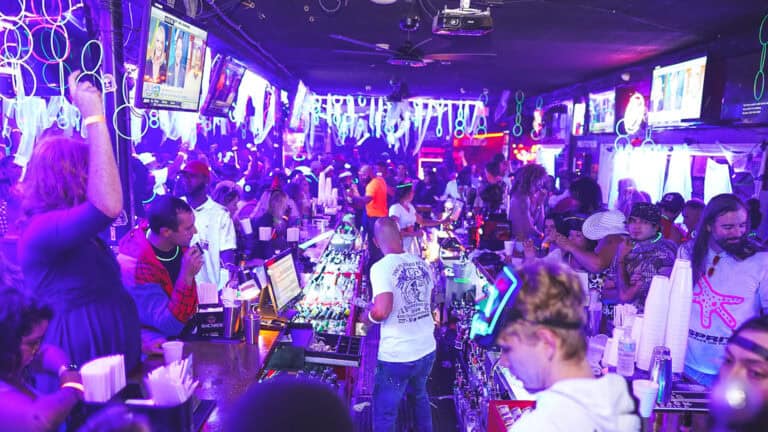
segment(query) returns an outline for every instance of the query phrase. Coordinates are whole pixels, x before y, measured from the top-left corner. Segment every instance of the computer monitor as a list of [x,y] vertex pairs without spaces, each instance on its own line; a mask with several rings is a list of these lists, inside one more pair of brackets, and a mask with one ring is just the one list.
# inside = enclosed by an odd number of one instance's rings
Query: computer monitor
[[302,288],[300,284],[299,277],[293,258],[291,250],[287,250],[266,261],[265,266],[270,288],[272,290],[275,313],[279,313],[284,311],[298,299],[302,294]]

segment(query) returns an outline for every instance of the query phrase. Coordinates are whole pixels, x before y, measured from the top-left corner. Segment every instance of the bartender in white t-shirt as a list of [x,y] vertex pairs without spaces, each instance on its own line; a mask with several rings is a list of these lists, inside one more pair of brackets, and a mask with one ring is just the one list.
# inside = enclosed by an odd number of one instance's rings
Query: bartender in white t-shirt
[[396,422],[399,405],[406,393],[412,396],[407,400],[413,405],[416,431],[432,431],[431,411],[426,386],[435,358],[436,343],[434,335],[435,326],[431,313],[431,301],[434,282],[430,269],[424,260],[404,251],[401,234],[396,222],[389,218],[382,218],[376,221],[374,229],[375,242],[385,256],[371,267],[371,283],[374,302],[365,316],[370,323],[381,325],[381,331],[373,397],[373,432],[392,431]]
[[210,168],[202,161],[191,161],[182,169],[180,178],[187,202],[192,208],[195,214],[195,225],[198,233],[192,238],[192,244],[199,244],[203,250],[204,266],[195,278],[198,284],[205,283],[215,285],[220,291],[229,279],[229,274],[227,269],[235,265],[236,236],[233,222],[227,210],[209,197],[207,191],[210,180]]

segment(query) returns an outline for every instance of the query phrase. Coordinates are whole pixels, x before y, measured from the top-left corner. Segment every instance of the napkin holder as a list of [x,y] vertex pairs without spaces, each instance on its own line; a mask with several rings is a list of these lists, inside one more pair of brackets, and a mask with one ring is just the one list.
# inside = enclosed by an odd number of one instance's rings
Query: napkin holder
[[93,416],[110,406],[123,404],[131,413],[145,417],[150,424],[153,432],[191,432],[199,430],[216,405],[215,401],[197,399],[194,395],[185,402],[175,406],[158,406],[147,404],[141,386],[137,383],[128,383],[128,385],[108,402],[102,403],[81,402],[72,412],[67,422],[67,431],[76,431]]

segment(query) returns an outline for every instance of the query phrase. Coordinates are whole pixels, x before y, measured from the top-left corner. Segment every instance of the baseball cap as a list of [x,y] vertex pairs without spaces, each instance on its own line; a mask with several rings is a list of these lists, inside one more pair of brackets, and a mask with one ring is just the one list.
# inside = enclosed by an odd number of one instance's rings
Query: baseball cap
[[198,160],[187,162],[182,170],[182,172],[209,177],[210,177],[210,169],[207,164],[203,162]]
[[682,195],[676,192],[672,192],[664,195],[661,200],[656,204],[661,208],[667,210],[671,212],[678,213],[682,211],[685,205],[685,200]]

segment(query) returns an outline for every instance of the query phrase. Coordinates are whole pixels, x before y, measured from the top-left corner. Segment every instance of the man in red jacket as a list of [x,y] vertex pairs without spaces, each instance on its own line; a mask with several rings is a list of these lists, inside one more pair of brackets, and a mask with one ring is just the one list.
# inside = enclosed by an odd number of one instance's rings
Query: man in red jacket
[[192,237],[196,233],[194,213],[187,203],[180,199],[169,196],[161,196],[154,201],[147,214],[147,222],[136,227],[121,239],[118,260],[121,265],[124,284],[136,301],[143,328],[144,347],[155,346],[164,338],[179,335],[188,321],[195,315],[197,307],[197,292],[195,277],[203,265],[202,255],[198,247],[189,248]]

